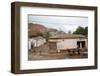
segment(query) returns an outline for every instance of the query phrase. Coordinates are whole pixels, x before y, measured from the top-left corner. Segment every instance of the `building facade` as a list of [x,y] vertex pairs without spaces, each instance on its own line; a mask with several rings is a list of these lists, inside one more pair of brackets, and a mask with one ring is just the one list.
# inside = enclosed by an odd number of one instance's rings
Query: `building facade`
[[57,47],[58,51],[63,50],[71,49],[80,48],[87,48],[88,46],[88,42],[86,37],[82,35],[76,35],[70,34],[72,35],[62,35],[51,37],[49,40],[49,42],[56,42]]
[[36,37],[33,37],[28,39],[28,48],[29,50],[35,47],[38,47],[44,44],[45,42],[46,44],[46,39],[40,36]]

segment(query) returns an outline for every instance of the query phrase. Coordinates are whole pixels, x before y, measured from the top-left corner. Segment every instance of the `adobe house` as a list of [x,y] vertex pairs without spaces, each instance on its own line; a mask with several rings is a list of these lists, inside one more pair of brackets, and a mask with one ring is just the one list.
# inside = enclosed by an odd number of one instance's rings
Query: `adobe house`
[[46,39],[42,38],[44,37],[38,36],[37,37],[33,37],[28,39],[28,45],[29,49],[31,49],[35,47],[38,47],[44,44],[45,42],[46,44]]
[[87,48],[87,42],[88,44],[87,39],[88,38],[83,35],[67,34],[60,34],[50,37],[48,41],[51,42],[52,42],[56,43],[58,52],[60,52],[60,50],[72,49],[79,48]]

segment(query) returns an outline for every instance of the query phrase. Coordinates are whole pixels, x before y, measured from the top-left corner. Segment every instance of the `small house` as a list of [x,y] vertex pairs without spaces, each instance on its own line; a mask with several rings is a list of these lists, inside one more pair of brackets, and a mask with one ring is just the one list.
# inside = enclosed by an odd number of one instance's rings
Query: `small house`
[[67,34],[57,34],[57,35],[50,37],[48,41],[51,42],[55,42],[56,43],[58,52],[61,50],[71,49],[80,48],[87,48],[87,37],[86,37],[83,35]]
[[28,39],[28,48],[29,50],[35,47],[38,47],[44,44],[45,42],[46,44],[46,39],[40,36],[36,36],[38,37],[32,37]]

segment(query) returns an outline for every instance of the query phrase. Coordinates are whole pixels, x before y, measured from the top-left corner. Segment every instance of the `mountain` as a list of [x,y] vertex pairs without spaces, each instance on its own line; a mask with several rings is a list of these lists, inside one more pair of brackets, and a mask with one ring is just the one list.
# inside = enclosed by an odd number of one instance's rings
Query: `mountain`
[[59,30],[52,28],[48,28],[48,31],[51,32],[57,32]]
[[28,26],[28,36],[31,37],[35,37],[41,35],[46,32],[49,32],[51,36],[53,36],[59,34],[66,33],[64,32],[59,30],[59,32],[57,29],[45,27],[44,25],[40,24],[29,23]]
[[47,29],[44,25],[38,24],[29,23],[28,26],[28,36],[36,36],[46,31]]

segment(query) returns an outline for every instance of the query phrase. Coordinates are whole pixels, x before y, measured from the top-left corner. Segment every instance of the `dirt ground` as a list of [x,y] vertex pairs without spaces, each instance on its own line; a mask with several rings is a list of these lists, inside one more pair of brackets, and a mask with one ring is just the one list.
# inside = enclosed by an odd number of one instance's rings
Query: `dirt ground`
[[[37,48],[35,48],[31,50],[29,50],[28,55],[28,60],[49,60],[62,59],[77,59],[84,58],[88,58],[87,52],[85,53],[81,53],[80,51],[80,53],[76,51],[77,52],[73,51],[70,51],[70,52],[66,50],[65,50],[58,52],[57,49],[53,49],[51,50],[48,45],[48,43],[45,44]],[[55,47],[55,46],[54,45],[54,47]]]
[[65,53],[66,54],[59,53],[61,54],[57,54],[53,55],[55,54],[45,55],[41,55],[32,53],[30,54],[29,55],[28,59],[31,60],[49,60],[62,59],[74,59],[87,58],[87,56],[77,55],[69,55]]

